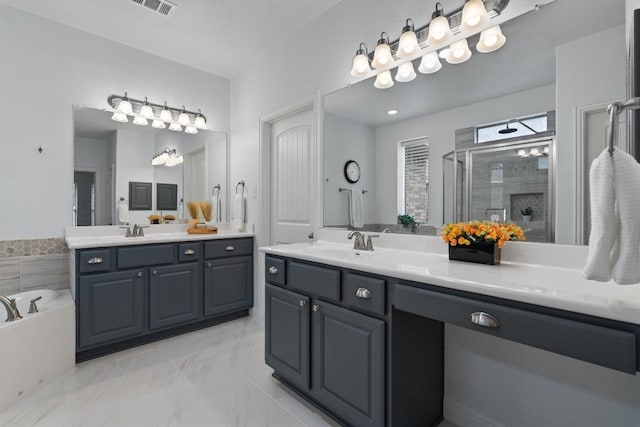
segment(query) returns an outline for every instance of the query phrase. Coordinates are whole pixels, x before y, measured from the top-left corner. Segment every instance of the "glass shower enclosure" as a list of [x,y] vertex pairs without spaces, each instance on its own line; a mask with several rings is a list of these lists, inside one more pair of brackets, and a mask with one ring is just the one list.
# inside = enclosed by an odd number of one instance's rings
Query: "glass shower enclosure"
[[554,242],[553,200],[554,178],[553,137],[544,137],[492,144],[481,144],[447,153],[443,158],[444,198],[443,202],[445,223],[473,220],[484,220],[519,224],[524,230],[528,241],[539,242]]

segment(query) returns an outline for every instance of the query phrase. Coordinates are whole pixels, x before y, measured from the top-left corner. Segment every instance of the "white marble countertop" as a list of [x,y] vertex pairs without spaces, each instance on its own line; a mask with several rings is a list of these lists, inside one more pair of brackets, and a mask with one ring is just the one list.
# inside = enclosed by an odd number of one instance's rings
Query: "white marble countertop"
[[316,262],[433,285],[569,311],[636,324],[640,324],[640,284],[620,286],[612,282],[604,283],[585,280],[579,269],[511,262],[507,262],[494,266],[452,261],[444,254],[385,248],[376,248],[374,252],[354,251],[350,245],[330,242],[318,241],[306,243],[261,247],[260,251],[270,254]]
[[246,224],[244,231],[233,230],[221,224],[217,233],[209,234],[188,234],[184,223],[174,225],[154,225],[144,229],[145,237],[124,237],[124,231],[117,226],[91,227],[68,227],[65,232],[65,241],[70,250],[79,249],[118,246],[141,245],[145,244],[224,239],[254,237],[253,226]]

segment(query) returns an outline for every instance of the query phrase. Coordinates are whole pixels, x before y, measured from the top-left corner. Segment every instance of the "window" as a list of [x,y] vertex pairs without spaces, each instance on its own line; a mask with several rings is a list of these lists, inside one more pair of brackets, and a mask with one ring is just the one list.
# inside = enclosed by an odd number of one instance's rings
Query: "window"
[[532,135],[548,131],[547,114],[545,114],[496,123],[490,125],[480,126],[476,127],[476,144],[511,138]]
[[413,141],[401,143],[400,150],[400,177],[403,214],[411,215],[418,222],[426,222],[429,218],[429,205],[428,201],[429,191],[429,145],[426,138],[423,138]]

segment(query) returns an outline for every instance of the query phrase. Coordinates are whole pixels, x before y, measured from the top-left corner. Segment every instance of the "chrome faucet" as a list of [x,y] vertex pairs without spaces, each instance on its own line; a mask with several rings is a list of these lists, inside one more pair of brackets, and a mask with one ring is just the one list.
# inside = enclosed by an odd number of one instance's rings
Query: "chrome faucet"
[[381,237],[377,234],[373,235],[368,235],[367,237],[366,246],[364,249],[364,250],[369,251],[374,251],[372,240],[372,238],[374,238]]
[[365,245],[364,239],[364,235],[361,233],[357,231],[353,231],[348,235],[348,239],[350,240],[355,236],[353,249],[358,250],[365,250],[366,246]]
[[137,224],[134,224],[132,230],[128,225],[126,226],[119,227],[125,229],[125,236],[123,237],[144,237],[144,233],[143,230],[144,228],[148,228],[148,226],[141,226]]
[[16,305],[15,299],[10,299],[4,296],[0,295],[0,302],[5,308],[7,312],[7,317],[6,321],[8,322],[17,320],[22,318]]

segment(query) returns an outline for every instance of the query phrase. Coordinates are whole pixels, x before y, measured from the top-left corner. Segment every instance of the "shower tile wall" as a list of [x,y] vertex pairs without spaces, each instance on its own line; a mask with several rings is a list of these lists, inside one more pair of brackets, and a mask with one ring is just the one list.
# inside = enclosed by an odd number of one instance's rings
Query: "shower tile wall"
[[42,239],[22,240],[0,241],[0,294],[7,295],[34,289],[65,289],[69,287],[69,254],[63,238],[58,239]]

